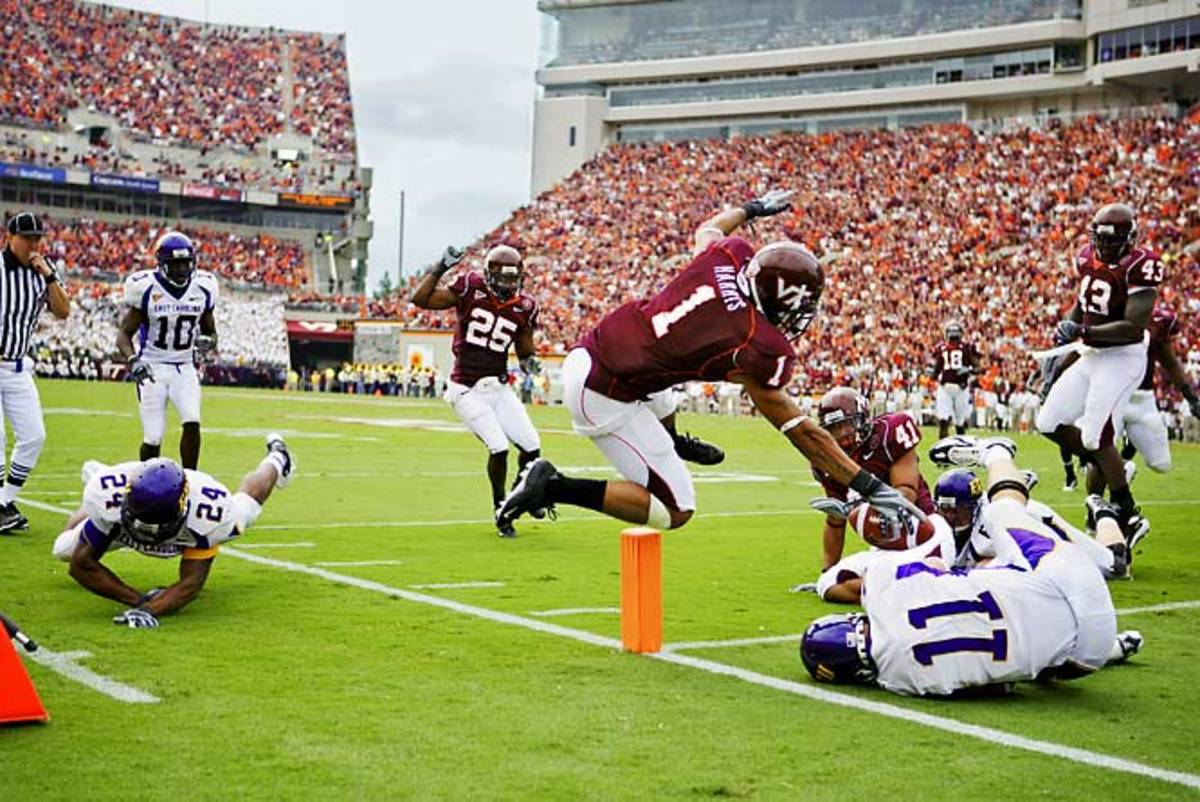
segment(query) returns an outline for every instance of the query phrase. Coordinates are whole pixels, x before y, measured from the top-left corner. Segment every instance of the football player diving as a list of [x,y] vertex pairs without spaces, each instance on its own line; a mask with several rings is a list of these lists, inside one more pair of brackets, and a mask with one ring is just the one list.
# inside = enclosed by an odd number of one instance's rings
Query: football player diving
[[[242,535],[257,519],[273,490],[288,485],[296,465],[282,437],[276,434],[267,436],[267,454],[255,469],[244,476],[235,494],[206,473],[184,469],[169,459],[159,458],[144,462],[127,462],[109,466],[91,460],[83,465],[83,504],[67,521],[66,530],[55,539],[53,556],[70,564],[69,575],[80,585],[95,594],[119,602],[129,608],[112,619],[114,623],[132,628],[157,628],[160,616],[178,611],[196,598],[206,582],[220,544]],[[167,587],[142,591],[132,587],[101,561],[108,553],[126,547],[150,557],[180,559],[178,581]]]

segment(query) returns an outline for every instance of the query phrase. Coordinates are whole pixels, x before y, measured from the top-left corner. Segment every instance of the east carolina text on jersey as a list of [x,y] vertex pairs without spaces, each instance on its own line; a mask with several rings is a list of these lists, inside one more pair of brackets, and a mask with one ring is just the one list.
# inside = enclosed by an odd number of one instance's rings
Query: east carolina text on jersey
[[219,292],[218,284],[214,275],[206,271],[196,271],[188,285],[181,289],[172,288],[153,270],[141,270],[130,275],[124,283],[124,303],[127,307],[140,309],[145,319],[139,335],[139,356],[146,361],[160,363],[191,363],[195,338],[199,331],[200,316],[214,308]]

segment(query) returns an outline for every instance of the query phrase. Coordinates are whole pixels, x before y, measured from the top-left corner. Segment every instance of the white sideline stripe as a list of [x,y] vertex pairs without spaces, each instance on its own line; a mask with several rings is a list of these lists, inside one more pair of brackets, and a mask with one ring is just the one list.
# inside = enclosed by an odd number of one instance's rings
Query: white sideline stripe
[[240,542],[238,547],[249,549],[272,548],[314,548],[317,544],[310,542],[271,543],[265,542]]
[[17,648],[18,652],[27,659],[49,668],[59,674],[119,701],[132,704],[148,704],[161,702],[159,698],[137,688],[98,674],[76,663],[76,660],[90,657],[91,653],[87,651],[75,651],[56,653],[40,645],[34,653],[27,652],[22,648]]
[[[255,531],[306,529],[377,528],[408,527],[427,527],[494,524],[494,519],[460,519],[429,521],[380,521],[313,523],[297,523],[258,525],[254,527]],[[719,518],[761,517],[822,514],[808,507],[785,510],[756,510],[725,512],[701,513],[694,517],[698,519]],[[614,523],[612,519],[597,514],[592,516],[559,516],[558,521],[575,523],[598,522]]]
[[834,692],[813,686],[762,674],[726,664],[678,654],[661,652],[647,656],[658,660],[735,678],[755,684],[815,700],[909,722],[1010,747],[1062,758],[1086,765],[1148,777],[1193,788],[1200,789],[1200,775],[1164,769],[1088,750],[1071,747],[1048,741],[1029,738],[995,729],[966,723],[884,703]]
[[663,644],[662,652],[670,652],[716,648],[725,648],[792,641],[797,641],[801,639],[802,633],[725,640],[681,642]]
[[[665,662],[731,677],[747,682],[804,697],[1011,747],[1062,758],[1083,764],[1152,778],[1200,790],[1200,775],[1168,770],[1091,751],[1024,737],[1002,731],[916,711],[890,704],[864,699],[715,662],[673,653],[660,652],[646,656]],[[496,622],[554,635],[613,650],[619,650],[623,647],[619,640],[534,619],[404,590],[379,583],[310,566],[262,557],[227,547],[225,553],[255,563],[314,576],[331,581]]]
[[1186,609],[1200,607],[1200,600],[1170,602],[1153,605],[1118,609],[1116,611],[1117,615],[1130,615],[1144,613],[1166,611],[1181,609]]
[[488,588],[503,587],[506,583],[497,581],[468,581],[464,582],[430,583],[415,584],[408,586],[415,589],[433,589]]
[[71,515],[74,511],[60,506],[38,501],[21,496],[18,500],[23,505],[38,509],[67,515]]
[[536,611],[529,611],[529,615],[537,617],[548,617],[567,616],[581,614],[620,614],[620,609],[616,607],[594,607],[590,608],[565,608]]
[[364,560],[362,561],[322,561],[314,562],[313,565],[327,567],[345,567],[368,566],[395,565],[399,565],[403,562],[399,560]]

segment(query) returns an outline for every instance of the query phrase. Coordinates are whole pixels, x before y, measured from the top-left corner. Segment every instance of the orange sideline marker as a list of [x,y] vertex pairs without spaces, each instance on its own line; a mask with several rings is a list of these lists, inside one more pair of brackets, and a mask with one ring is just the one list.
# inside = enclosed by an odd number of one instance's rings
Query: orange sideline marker
[[43,706],[29,677],[4,628],[0,625],[0,724],[34,721],[47,721],[49,717]]
[[658,652],[662,645],[661,536],[655,529],[640,527],[624,530],[621,535],[621,631],[624,650],[637,653]]

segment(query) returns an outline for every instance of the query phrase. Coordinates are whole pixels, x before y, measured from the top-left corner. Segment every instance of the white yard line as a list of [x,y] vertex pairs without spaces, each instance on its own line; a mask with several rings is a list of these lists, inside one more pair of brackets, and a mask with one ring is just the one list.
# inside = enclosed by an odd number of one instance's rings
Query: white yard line
[[66,515],[70,515],[75,511],[59,506],[26,498],[23,496],[18,499],[21,505]]
[[529,611],[529,615],[540,618],[549,617],[567,616],[585,614],[620,614],[620,608],[616,607],[592,607],[588,608],[564,608],[535,611]]
[[[364,560],[360,561],[318,561],[311,564],[316,566],[329,567],[347,567],[370,566],[399,565],[403,562],[399,560]],[[242,546],[247,544],[238,544]]]
[[241,548],[251,549],[274,548],[315,548],[317,544],[312,542],[281,542],[277,543],[263,542],[243,542],[239,541],[237,545]]
[[[421,521],[353,521],[320,523],[304,522],[277,524],[256,525],[253,531],[308,529],[381,528],[402,528],[494,524],[494,519],[480,519],[476,518]],[[764,517],[802,515],[814,515],[818,512],[807,507],[782,510],[756,510],[702,513],[694,516],[698,519],[719,518]],[[573,523],[600,522],[613,523],[612,519],[597,514],[586,516],[559,516],[558,521]]]
[[1144,613],[1159,612],[1200,607],[1200,600],[1170,602],[1145,606],[1126,608],[1122,608],[1115,610],[1118,616]]
[[31,653],[19,648],[19,653],[27,659],[49,668],[59,674],[119,701],[134,704],[148,704],[161,702],[159,698],[137,688],[98,674],[80,665],[75,661],[90,657],[91,653],[87,651],[75,651],[56,653],[40,645],[37,650]]
[[[750,683],[814,700],[887,717],[985,741],[1110,770],[1143,776],[1200,790],[1200,775],[1164,769],[1100,753],[1027,737],[913,710],[895,705],[831,691],[811,685],[761,674],[734,666],[668,652],[661,652],[648,657],[681,666],[738,679]],[[227,547],[225,553],[257,564],[313,576],[330,581],[495,622],[553,635],[613,650],[621,649],[620,640],[531,618],[493,610],[424,594],[415,593],[383,584],[306,565],[268,558]]]
[[420,584],[415,584],[408,586],[414,589],[461,589],[492,588],[503,587],[506,583],[497,581],[467,581],[464,582],[426,583]]

